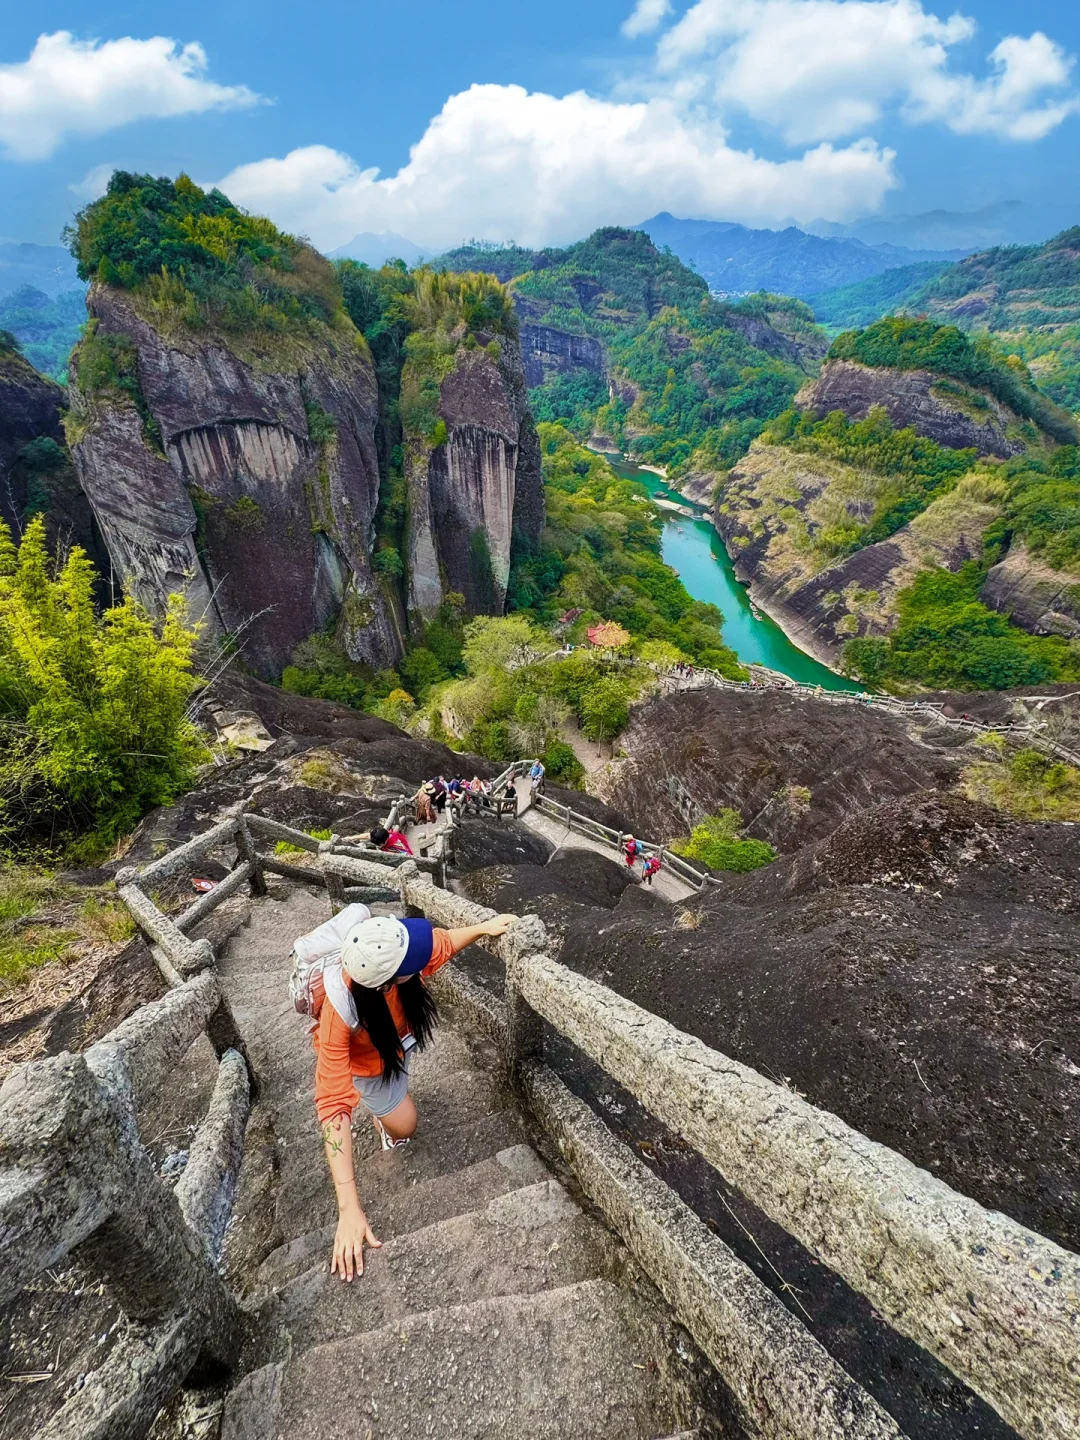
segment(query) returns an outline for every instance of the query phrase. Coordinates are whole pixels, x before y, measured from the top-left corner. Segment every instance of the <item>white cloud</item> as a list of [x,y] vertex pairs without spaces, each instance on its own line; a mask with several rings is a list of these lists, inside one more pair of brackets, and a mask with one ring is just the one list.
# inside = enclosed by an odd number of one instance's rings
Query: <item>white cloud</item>
[[660,38],[657,53],[658,69],[682,94],[692,92],[725,113],[739,110],[794,145],[863,134],[894,107],[911,123],[941,122],[959,134],[987,133],[1014,140],[1039,140],[1078,108],[1076,97],[1067,91],[1073,62],[1057,44],[1041,33],[1006,38],[989,54],[990,73],[982,78],[950,68],[950,50],[976,36],[976,22],[957,13],[944,20],[925,10],[919,0],[700,0]]
[[97,199],[105,193],[110,178],[117,167],[110,161],[91,167],[80,180],[69,184],[67,189],[79,199],[88,203]]
[[96,135],[137,120],[169,117],[250,106],[260,99],[245,86],[223,86],[204,79],[208,58],[199,43],[181,44],[164,36],[141,40],[128,37],[104,42],[75,40],[66,30],[39,37],[27,61],[0,65],[0,144],[15,158],[29,160],[47,159],[69,135]]
[[723,128],[705,118],[688,116],[669,98],[622,104],[577,92],[561,98],[489,83],[452,96],[411,152],[409,162],[396,175],[382,179],[338,151],[317,144],[237,168],[217,183],[233,200],[331,249],[359,230],[397,230],[423,246],[442,247],[471,236],[536,244],[571,241],[603,224],[636,223],[658,210],[769,223],[788,216],[850,218],[876,209],[893,183],[893,153],[866,139],[840,149],[825,143],[789,160],[773,161],[729,146]]
[[638,0],[634,10],[621,27],[621,32],[626,38],[634,39],[651,32],[658,28],[666,16],[671,13],[670,0]]

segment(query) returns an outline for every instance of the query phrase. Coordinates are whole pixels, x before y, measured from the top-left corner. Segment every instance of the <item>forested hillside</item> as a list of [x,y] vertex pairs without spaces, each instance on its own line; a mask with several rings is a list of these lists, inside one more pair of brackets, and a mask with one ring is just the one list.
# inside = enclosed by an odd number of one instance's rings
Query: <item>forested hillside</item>
[[1080,676],[1080,468],[1075,421],[1038,391],[1021,360],[1002,354],[992,339],[926,320],[890,318],[837,337],[819,379],[799,396],[799,407],[778,418],[730,474],[718,498],[716,522],[756,598],[800,632],[804,643],[868,681],[986,689]]
[[567,424],[582,439],[594,434],[643,463],[665,466],[675,480],[689,469],[711,470],[734,462],[768,421],[785,408],[823,350],[809,310],[801,301],[770,295],[754,296],[733,305],[712,298],[705,280],[671,254],[658,250],[641,231],[608,228],[567,249],[528,253],[514,247],[464,247],[437,262],[448,267],[486,268],[507,279],[524,325],[535,324],[547,331],[595,338],[603,349],[603,370],[568,363],[545,375],[544,383],[531,389],[530,400],[537,420]]
[[866,324],[886,313],[924,314],[967,331],[992,331],[1002,349],[1026,361],[1040,387],[1055,401],[1071,410],[1080,410],[1080,227],[1074,227],[1039,245],[1000,247],[975,254],[933,273],[922,273],[922,266],[884,276],[818,297],[814,304],[818,320],[831,326]]

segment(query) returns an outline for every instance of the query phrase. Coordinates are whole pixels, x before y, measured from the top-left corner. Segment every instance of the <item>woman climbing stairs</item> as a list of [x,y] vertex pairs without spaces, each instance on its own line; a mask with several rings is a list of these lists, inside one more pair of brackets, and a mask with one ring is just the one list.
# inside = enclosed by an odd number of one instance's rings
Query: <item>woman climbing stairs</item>
[[274,1162],[250,1165],[242,1183],[230,1253],[245,1253],[244,1228],[258,1218],[277,1244],[247,1279],[259,1297],[256,1367],[226,1396],[220,1440],[393,1440],[426,1436],[652,1440],[704,1423],[703,1368],[694,1348],[608,1231],[581,1207],[536,1155],[487,1041],[455,1031],[450,1016],[414,1065],[411,1089],[421,1120],[412,1143],[394,1151],[378,1150],[374,1130],[358,1124],[354,1144],[360,1197],[383,1248],[367,1254],[365,1274],[347,1285],[328,1273],[336,1209],[314,1113],[312,1052],[305,1022],[292,1011],[287,992],[291,942],[326,918],[326,894],[283,884],[232,940],[219,961],[223,984],[261,1087],[255,1123],[272,1131]]

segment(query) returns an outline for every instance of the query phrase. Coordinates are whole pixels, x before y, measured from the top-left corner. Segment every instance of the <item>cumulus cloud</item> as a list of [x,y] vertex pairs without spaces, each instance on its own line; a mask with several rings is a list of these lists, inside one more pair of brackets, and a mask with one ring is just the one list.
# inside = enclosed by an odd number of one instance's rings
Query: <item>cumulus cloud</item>
[[651,32],[658,28],[666,16],[671,13],[670,0],[638,0],[634,10],[621,27],[621,33],[628,38],[634,39]]
[[470,236],[538,244],[570,241],[604,223],[636,223],[659,209],[767,223],[786,216],[850,218],[876,208],[894,182],[892,152],[864,139],[839,149],[826,142],[790,159],[775,161],[730,146],[722,126],[705,118],[688,116],[668,97],[623,104],[578,92],[559,98],[514,87],[487,83],[452,96],[412,150],[407,165],[386,179],[332,148],[315,145],[237,168],[217,183],[234,201],[308,235],[325,248],[340,244],[358,230],[398,230],[423,246],[442,247]]
[[40,36],[27,60],[0,66],[0,143],[15,159],[32,160],[48,158],[69,135],[93,136],[137,120],[170,117],[251,106],[260,99],[244,85],[225,86],[206,80],[207,58],[202,46],[158,36],[143,41],[128,37],[104,42],[75,40],[68,31]]
[[69,184],[67,189],[79,199],[85,202],[91,202],[104,195],[110,178],[117,166],[110,162],[106,162],[91,167],[79,181]]
[[700,0],[659,39],[657,70],[684,93],[690,90],[727,114],[739,109],[763,127],[777,129],[790,145],[862,135],[894,107],[911,123],[941,122],[959,134],[985,133],[1023,142],[1040,139],[1077,109],[1077,98],[1067,91],[1073,63],[1060,46],[1040,32],[1005,38],[989,55],[989,73],[981,77],[951,68],[951,49],[976,37],[975,21],[957,13],[944,20],[924,9],[919,0]]

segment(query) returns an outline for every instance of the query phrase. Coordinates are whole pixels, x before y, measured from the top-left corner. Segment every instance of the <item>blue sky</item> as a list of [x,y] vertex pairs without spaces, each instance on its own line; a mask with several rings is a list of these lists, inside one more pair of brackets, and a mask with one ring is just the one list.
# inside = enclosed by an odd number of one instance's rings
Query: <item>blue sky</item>
[[474,235],[536,243],[568,241],[603,223],[632,223],[660,210],[761,224],[979,206],[1019,198],[1049,229],[1080,218],[1077,170],[1080,6],[1057,0],[975,0],[952,11],[929,0],[626,0],[549,0],[542,8],[481,0],[327,3],[302,10],[275,0],[193,0],[185,6],[45,0],[33,7],[7,6],[0,22],[0,235],[51,243],[74,208],[95,194],[112,165],[222,182],[235,199],[330,248],[360,230],[394,229],[432,248]]

